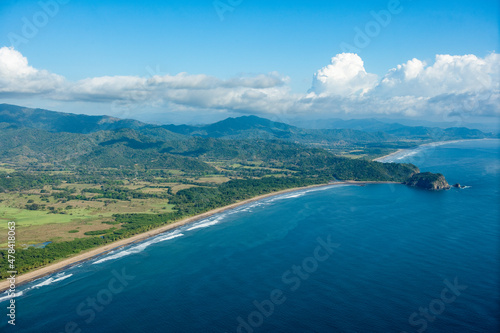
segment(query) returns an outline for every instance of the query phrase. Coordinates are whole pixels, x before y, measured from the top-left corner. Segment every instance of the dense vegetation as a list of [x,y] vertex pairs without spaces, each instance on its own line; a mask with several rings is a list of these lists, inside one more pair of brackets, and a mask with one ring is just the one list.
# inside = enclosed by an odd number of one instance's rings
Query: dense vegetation
[[0,192],[13,191],[17,191],[26,190],[34,188],[41,188],[46,185],[60,185],[60,180],[52,176],[46,174],[38,175],[30,174],[22,172],[10,173],[0,172]]
[[449,189],[450,187],[443,174],[438,173],[425,172],[423,173],[418,173],[413,175],[403,183],[407,185],[421,188],[429,190],[440,190]]

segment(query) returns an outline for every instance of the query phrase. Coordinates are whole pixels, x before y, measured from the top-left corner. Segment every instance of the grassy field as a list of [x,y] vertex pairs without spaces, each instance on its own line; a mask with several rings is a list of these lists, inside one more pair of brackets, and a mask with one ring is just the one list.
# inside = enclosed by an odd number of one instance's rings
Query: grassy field
[[[201,186],[213,186],[222,184],[236,177],[232,176],[234,171],[225,169],[230,165],[239,169],[272,171],[283,172],[287,170],[269,168],[261,166],[262,162],[256,161],[243,164],[231,163],[213,163],[222,173],[199,176],[188,176],[182,171],[170,169],[166,170],[166,175],[153,178],[151,181],[144,178],[130,178],[120,179],[121,185],[111,185],[116,196],[105,196],[103,191],[108,191],[111,186],[103,184],[69,183],[63,181],[60,185],[54,186],[46,185],[41,188],[20,191],[0,193],[0,230],[7,229],[7,222],[12,221],[16,222],[17,239],[20,244],[27,245],[36,244],[50,241],[54,242],[72,240],[76,238],[89,237],[84,232],[105,230],[111,228],[120,228],[120,224],[109,224],[114,221],[113,214],[136,213],[159,214],[174,211],[175,206],[169,203],[167,198],[169,194],[175,194],[181,190]],[[122,197],[118,194],[123,190],[127,193],[142,193],[151,197],[134,198],[131,194]],[[7,172],[16,171],[5,164],[0,164],[0,171]],[[0,247],[6,247],[6,240],[0,238]],[[47,174],[53,174],[55,171],[47,171]],[[35,171],[42,174],[46,171]]]
[[[18,228],[19,227],[23,227],[36,225],[53,224],[66,223],[78,220],[92,218],[93,216],[85,214],[85,209],[74,209],[70,212],[74,215],[64,214],[53,214],[46,211],[36,211],[0,206],[0,221],[15,221]],[[6,228],[6,223],[1,223],[0,228]]]
[[202,183],[206,183],[221,184],[230,180],[229,178],[220,176],[214,176],[210,177],[203,177],[196,179],[197,182]]
[[[46,185],[43,189],[30,190],[14,193],[0,193],[0,230],[7,228],[7,222],[16,221],[17,239],[20,244],[28,245],[51,241],[58,241],[71,240],[75,238],[87,237],[84,232],[108,229],[112,227],[119,228],[119,225],[111,225],[105,222],[113,221],[113,214],[128,213],[142,213],[159,214],[173,211],[174,205],[168,203],[168,199],[156,198],[121,200],[103,198],[90,200],[67,200],[53,197],[52,194],[63,192],[57,189],[68,188],[74,190],[74,195],[83,195],[88,198],[96,197],[98,193],[88,193],[81,190],[88,189],[100,189],[101,185],[77,184],[63,184],[55,188]],[[122,187],[150,194],[162,194],[171,189],[174,193],[178,190],[195,186],[177,183],[159,185],[141,181],[134,183],[130,183]],[[34,210],[26,209],[31,204],[45,205],[42,209]],[[223,182],[223,179],[210,178],[205,181]],[[7,243],[5,239],[0,239],[0,247],[5,247]]]

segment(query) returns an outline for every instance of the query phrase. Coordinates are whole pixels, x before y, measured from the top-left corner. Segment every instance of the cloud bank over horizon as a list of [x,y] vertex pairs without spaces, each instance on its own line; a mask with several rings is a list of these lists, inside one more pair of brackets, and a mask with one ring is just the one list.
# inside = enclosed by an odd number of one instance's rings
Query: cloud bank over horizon
[[2,47],[0,51],[0,98],[35,97],[51,101],[105,103],[110,105],[110,111],[125,108],[131,110],[147,107],[163,110],[199,112],[205,110],[246,114],[271,115],[329,115],[378,116],[439,117],[443,118],[459,115],[463,117],[496,117],[500,115],[499,93],[500,89],[500,56],[494,52],[483,58],[472,55],[436,55],[434,63],[430,64],[415,58],[388,70],[383,77],[367,72],[360,56],[352,53],[344,53],[334,56],[329,64],[314,73],[310,91],[302,93],[293,93],[289,86],[290,78],[276,72],[251,76],[242,76],[226,79],[200,74],[155,75],[150,77],[128,76],[108,76],[88,78],[73,82],[60,75],[30,66],[27,58],[14,48]]

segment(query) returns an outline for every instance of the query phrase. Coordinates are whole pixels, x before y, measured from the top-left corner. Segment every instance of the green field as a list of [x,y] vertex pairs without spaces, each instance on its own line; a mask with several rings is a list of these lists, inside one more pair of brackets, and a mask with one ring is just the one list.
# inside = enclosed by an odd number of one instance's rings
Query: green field
[[46,211],[32,211],[24,209],[20,209],[1,206],[0,209],[0,219],[2,222],[0,228],[6,228],[7,224],[3,221],[15,221],[18,228],[19,227],[23,227],[48,224],[65,223],[72,222],[84,219],[95,218],[89,212],[88,210],[82,209],[74,209],[70,212],[74,215],[64,214],[53,214]]
[[[114,214],[133,213],[159,214],[172,212],[175,206],[168,203],[168,199],[156,198],[132,198],[128,200],[121,200],[101,198],[95,199],[98,193],[86,192],[86,190],[101,190],[101,185],[70,183],[57,186],[48,186],[38,189],[27,190],[18,192],[0,193],[0,229],[6,229],[9,221],[16,221],[17,239],[20,243],[29,245],[49,241],[59,241],[72,240],[76,238],[88,237],[85,232],[102,230],[114,227],[120,228],[120,225],[111,225]],[[175,192],[180,189],[193,187],[194,185],[175,183],[159,185],[144,181],[126,182],[123,188],[149,194],[165,194],[170,188]],[[65,189],[71,191],[73,195],[81,195],[89,199],[83,200],[69,200],[57,197],[57,194],[64,193]],[[221,183],[226,180],[221,178],[207,178],[202,181]],[[27,209],[28,205],[38,204],[40,209],[34,210]],[[5,247],[7,243],[3,239],[0,243],[0,247]]]

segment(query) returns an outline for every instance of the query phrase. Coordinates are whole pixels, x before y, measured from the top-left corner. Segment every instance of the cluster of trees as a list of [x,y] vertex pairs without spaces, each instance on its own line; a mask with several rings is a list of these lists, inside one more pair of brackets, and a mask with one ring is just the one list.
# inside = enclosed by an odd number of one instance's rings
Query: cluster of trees
[[99,199],[103,198],[107,199],[126,200],[136,199],[157,198],[165,198],[166,196],[162,194],[146,193],[122,187],[116,186],[101,186],[101,189],[94,189],[90,188],[81,190],[82,193],[94,193],[99,194],[91,199]]
[[302,177],[306,177],[312,175],[326,179],[369,181],[388,181],[403,182],[414,174],[420,172],[416,166],[410,164],[384,163],[369,161],[361,159],[352,159],[330,156],[313,155],[302,159],[292,165],[284,165],[289,169],[299,171]]
[[216,187],[194,187],[178,191],[176,195],[169,199],[169,203],[175,204],[175,209],[183,215],[194,215],[216,208],[228,205],[233,203],[260,195],[269,193],[285,189],[311,185],[325,182],[325,180],[320,178],[280,177],[266,177],[259,179],[236,179],[222,184]]
[[46,174],[32,174],[24,172],[6,173],[0,172],[0,192],[27,190],[37,188],[41,188],[46,185],[59,185],[62,181],[56,177]]
[[[90,237],[88,238],[81,238],[70,241],[51,243],[43,248],[30,247],[23,250],[17,249],[15,254],[16,260],[16,269],[19,273],[23,273],[39,267],[45,265],[49,264],[57,260],[65,258],[91,248],[102,245],[110,241],[105,239],[96,237]],[[0,252],[0,278],[3,279],[11,275],[6,272],[9,271],[7,258],[8,254],[8,250],[2,249]]]

